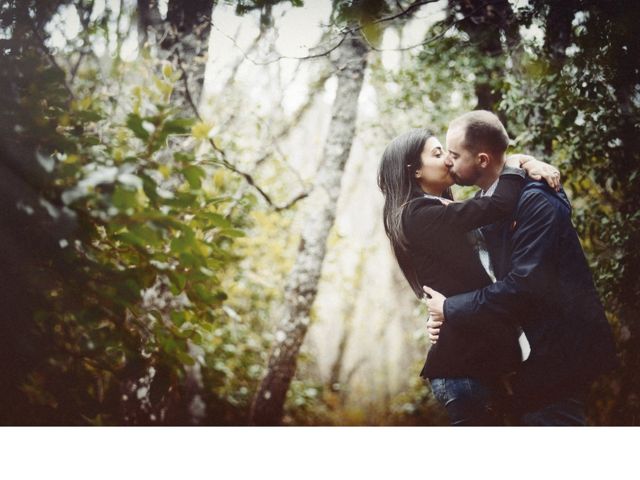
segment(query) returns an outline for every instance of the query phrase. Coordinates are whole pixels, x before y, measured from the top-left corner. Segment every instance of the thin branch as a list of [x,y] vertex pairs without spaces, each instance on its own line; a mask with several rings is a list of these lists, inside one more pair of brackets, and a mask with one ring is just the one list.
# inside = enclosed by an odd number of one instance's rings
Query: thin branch
[[[220,165],[241,176],[258,192],[269,205],[277,211],[288,209],[298,201],[308,196],[309,192],[303,191],[284,205],[276,205],[271,198],[255,181],[252,175],[237,168],[228,160],[225,152],[217,146],[213,140],[209,138],[209,143],[214,150],[219,153],[221,159],[210,163]],[[180,70],[181,70],[185,89],[186,98],[198,120],[202,121],[202,118],[192,98],[188,84],[187,73],[181,60],[179,52],[176,50],[176,56]]]
[[81,63],[83,59],[86,55],[87,53],[86,49],[82,49],[78,54],[78,58],[71,70],[70,75],[70,84],[74,82]]
[[175,48],[175,53],[178,65],[182,73],[182,78],[184,85],[185,91],[185,95],[188,102],[198,119],[202,121],[198,108],[195,103],[192,97],[188,83],[188,75],[184,66],[181,58],[179,49]]
[[[495,2],[487,2],[477,7],[467,15],[453,21],[440,33],[428,39],[416,44],[410,46],[404,47],[385,49],[380,49],[371,44],[364,35],[362,36],[365,41],[372,50],[377,52],[396,51],[407,51],[418,47],[427,45],[443,37],[454,27],[460,23],[474,16],[481,9],[489,5],[500,2],[500,0],[496,0]],[[422,2],[422,4],[431,3],[429,2]],[[407,10],[411,10],[410,6]]]
[[[239,46],[236,40],[222,31],[211,21],[211,26],[232,42],[236,48],[240,51],[246,60],[257,66],[266,66],[284,59],[301,60],[308,60],[326,56],[338,48],[344,42],[348,35],[362,30],[364,26],[360,25],[353,27],[345,28],[340,31],[341,37],[336,44],[322,52],[298,57],[281,55],[271,60],[257,61],[249,57],[247,53]],[[409,14],[419,7],[427,4],[436,2],[438,0],[425,0],[415,2],[405,9],[398,13],[391,16],[382,18],[371,23],[375,24],[390,21]]]
[[120,64],[122,60],[121,55],[122,47],[124,42],[123,35],[120,31],[120,26],[121,20],[123,16],[124,4],[124,0],[120,0],[119,9],[118,15],[116,19],[116,52],[114,61],[113,66],[115,67]]
[[320,53],[298,57],[278,55],[277,57],[271,60],[261,61],[257,61],[251,58],[238,44],[236,40],[222,31],[212,22],[212,28],[216,29],[221,34],[232,42],[234,45],[241,53],[246,60],[257,66],[266,66],[277,62],[283,59],[300,60],[306,60],[318,58],[326,56],[338,48],[345,40],[349,32],[342,33],[340,40],[335,45]]
[[[257,166],[265,161],[275,152],[283,159],[287,156],[280,150],[279,141],[283,138],[287,137],[294,126],[298,125],[303,117],[310,109],[321,90],[321,88],[332,75],[331,69],[325,69],[319,74],[319,78],[313,82],[312,89],[304,103],[298,107],[289,120],[274,133],[270,133],[270,127],[270,123],[266,123],[264,127],[270,134],[270,144],[271,148],[266,150],[264,154],[255,162],[255,166]],[[284,161],[285,166],[294,174],[301,185],[305,183],[297,170],[292,167],[289,163]]]
[[[257,66],[266,66],[284,59],[299,60],[308,60],[326,56],[338,48],[344,42],[348,35],[363,29],[362,25],[354,27],[342,29],[340,32],[341,36],[340,40],[334,45],[319,53],[296,57],[280,55],[272,60],[258,61],[250,58],[244,50],[239,46],[235,40],[220,30],[212,21],[211,25],[224,36],[229,39],[242,54],[246,60]],[[368,41],[364,35],[361,35],[372,50],[377,52],[394,51],[406,51],[429,44],[443,37],[452,28],[463,21],[468,19],[475,15],[479,10],[500,1],[496,0],[496,2],[490,2],[484,3],[476,8],[469,14],[450,23],[444,31],[422,42],[410,46],[390,49],[380,49],[374,46]],[[373,22],[375,24],[390,21],[409,14],[417,8],[432,3],[438,0],[426,0],[415,2],[401,12],[390,16],[379,19]]]
[[67,82],[66,73],[64,69],[59,65],[51,51],[48,49],[44,40],[38,31],[37,27],[29,15],[26,16],[26,17],[32,30],[39,42],[39,46],[52,63],[54,67],[58,69],[62,73],[63,77],[63,83],[65,88],[73,100],[76,97],[73,91]]
[[427,45],[440,39],[446,35],[451,29],[459,23],[467,18],[463,18],[453,22],[442,32],[426,40],[416,44],[409,46],[396,48],[382,49],[376,47],[370,43],[368,39],[364,35],[363,37],[365,41],[368,45],[370,49],[377,52],[398,51],[406,51],[411,50],[415,48]]
[[[81,2],[76,2],[75,7],[84,31],[85,33],[89,28],[90,18],[93,11],[94,0],[92,0],[86,8],[82,8]],[[92,51],[90,46],[83,45],[83,47],[78,54],[78,58],[77,60],[71,69],[70,74],[70,84],[74,83],[80,65],[84,57]],[[88,43],[88,38],[86,40]]]
[[[404,16],[410,13],[418,8],[427,4],[434,3],[440,0],[427,0],[423,1],[417,1],[408,6],[407,8],[396,14],[376,20],[371,24],[376,24],[393,20],[402,16]],[[397,4],[400,6],[398,1]],[[359,27],[360,29],[363,27]]]
[[[232,67],[231,71],[229,76],[225,82],[221,90],[222,91],[226,90],[234,81],[238,70],[242,64],[245,58],[239,58]],[[265,30],[261,29],[256,37],[252,43],[247,50],[247,54],[252,52],[258,45],[259,41],[263,38]],[[239,36],[239,32],[240,28],[239,27],[234,35],[234,41]]]
[[274,210],[277,211],[281,211],[286,210],[293,206],[294,204],[303,199],[309,196],[309,192],[308,191],[305,191],[301,192],[296,196],[291,199],[286,203],[282,205],[276,206],[274,206]]

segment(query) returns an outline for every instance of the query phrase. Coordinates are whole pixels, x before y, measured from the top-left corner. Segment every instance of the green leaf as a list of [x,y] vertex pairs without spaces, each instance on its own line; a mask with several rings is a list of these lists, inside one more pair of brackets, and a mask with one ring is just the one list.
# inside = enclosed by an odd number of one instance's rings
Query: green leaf
[[231,238],[243,237],[246,235],[244,231],[237,229],[224,229],[219,232],[221,236],[223,236]]
[[169,120],[164,123],[162,128],[164,133],[169,134],[186,134],[190,132],[192,127],[195,122],[194,118],[177,118],[179,119]]
[[183,237],[176,237],[171,241],[170,246],[171,251],[177,254],[183,253],[189,249],[191,245],[191,241]]
[[194,244],[194,238],[183,234],[182,236],[176,237],[171,241],[170,248],[172,252],[178,254],[190,251]]
[[211,212],[204,212],[199,215],[209,221],[210,226],[212,226],[227,229],[232,228],[232,224],[230,221],[220,214]]
[[191,207],[197,206],[198,198],[196,194],[189,192],[176,192],[174,198],[170,199],[166,199],[164,203],[167,205],[181,209],[185,209]]
[[175,310],[170,313],[170,318],[172,323],[177,327],[181,327],[182,325],[186,320],[185,315],[183,311],[175,311]]
[[199,268],[203,264],[204,260],[203,257],[194,254],[190,252],[184,252],[179,254],[180,263],[185,267]]
[[145,141],[147,141],[149,137],[149,133],[144,129],[143,124],[143,119],[137,114],[132,113],[128,115],[126,124],[129,129],[133,132],[135,136]]
[[77,119],[83,122],[95,122],[103,119],[103,116],[97,112],[88,110],[80,111],[74,114]]
[[197,189],[201,188],[202,180],[205,177],[206,173],[202,168],[197,166],[192,165],[183,169],[182,173],[187,180],[192,189]]
[[112,201],[113,205],[121,211],[124,212],[137,206],[137,192],[121,185],[117,185],[115,189],[112,197]]
[[83,143],[87,146],[93,146],[101,144],[101,142],[99,138],[95,136],[89,135],[87,135],[82,137]]
[[191,164],[195,161],[195,157],[194,154],[190,153],[181,152],[177,152],[175,153],[174,154],[174,160],[178,162],[186,165]]
[[126,243],[130,245],[138,246],[144,248],[146,245],[143,239],[128,231],[117,233],[116,238],[120,241]]
[[149,225],[145,224],[135,225],[129,228],[129,231],[134,235],[140,238],[147,244],[153,247],[160,247],[162,243],[157,231]]
[[186,352],[179,350],[176,353],[177,358],[184,364],[190,366],[192,366],[196,363],[194,358],[192,357]]
[[145,193],[150,200],[155,203],[159,198],[157,191],[157,182],[148,175],[144,174],[139,175],[143,182],[143,189]]
[[212,303],[215,299],[214,294],[207,288],[201,284],[196,284],[193,289],[194,292],[198,299],[206,303]]
[[172,285],[175,289],[174,293],[177,294],[183,291],[185,287],[187,279],[184,274],[173,271],[169,273],[169,277]]

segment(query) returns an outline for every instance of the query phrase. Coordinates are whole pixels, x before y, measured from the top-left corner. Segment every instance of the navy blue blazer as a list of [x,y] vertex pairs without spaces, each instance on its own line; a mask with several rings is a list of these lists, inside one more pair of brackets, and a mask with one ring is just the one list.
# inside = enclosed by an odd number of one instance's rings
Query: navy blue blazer
[[541,404],[588,386],[596,376],[613,368],[616,363],[613,337],[576,232],[571,222],[571,206],[564,192],[555,192],[542,182],[526,179],[513,218],[483,228],[492,262],[498,282],[481,289],[447,298],[444,304],[445,321],[464,329],[465,325],[502,317],[520,325],[526,333],[531,346],[531,353],[528,360],[520,364],[513,383],[515,393],[525,401],[530,401],[531,405]]

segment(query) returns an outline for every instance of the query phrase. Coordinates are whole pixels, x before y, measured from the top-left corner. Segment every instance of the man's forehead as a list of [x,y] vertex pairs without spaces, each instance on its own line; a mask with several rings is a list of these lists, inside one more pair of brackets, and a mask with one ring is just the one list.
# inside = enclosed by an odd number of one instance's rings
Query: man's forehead
[[446,137],[447,144],[454,143],[456,144],[461,142],[463,140],[464,130],[461,126],[452,126],[447,130]]

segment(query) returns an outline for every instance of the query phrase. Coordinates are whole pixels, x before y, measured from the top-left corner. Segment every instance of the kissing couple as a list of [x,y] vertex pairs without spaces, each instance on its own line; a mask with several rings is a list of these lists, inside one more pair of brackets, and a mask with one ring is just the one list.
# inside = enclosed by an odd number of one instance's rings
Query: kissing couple
[[[510,137],[496,114],[478,109],[452,120],[446,134],[446,150],[429,129],[414,129],[393,139],[383,153],[377,181],[384,197],[383,222],[397,262],[417,297],[426,301],[430,312],[427,327],[431,344],[421,375],[429,383],[436,399],[445,409],[452,425],[491,426],[509,424],[533,426],[587,425],[585,409],[590,384],[600,375],[614,368],[616,361],[613,337],[577,234],[571,222],[571,205],[561,186],[559,170],[526,154],[506,155]],[[455,202],[450,187],[454,184],[480,187],[474,198]]]

